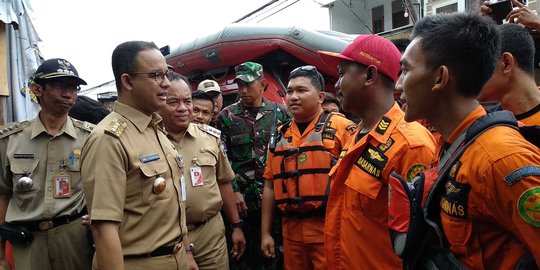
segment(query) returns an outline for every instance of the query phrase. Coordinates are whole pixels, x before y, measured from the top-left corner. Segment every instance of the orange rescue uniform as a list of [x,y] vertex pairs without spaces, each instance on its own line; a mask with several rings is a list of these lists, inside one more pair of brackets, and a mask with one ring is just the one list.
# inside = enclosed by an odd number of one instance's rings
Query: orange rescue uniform
[[515,115],[516,119],[523,123],[524,124],[530,126],[540,126],[540,104],[534,108],[532,109],[527,112],[517,115]]
[[[442,226],[451,250],[468,269],[514,269],[521,258],[530,252],[535,256],[537,265],[540,265],[540,206],[540,150],[525,140],[518,131],[510,127],[498,126],[488,130],[478,137],[465,151],[452,170],[445,186],[446,190],[440,200]],[[477,119],[487,113],[479,106],[472,111],[449,137],[448,142],[451,143]]]
[[[284,216],[282,226],[284,245],[284,263],[285,269],[327,269],[324,254],[324,214],[314,215],[299,209],[298,213],[305,216],[300,217],[294,214]],[[322,143],[336,160],[343,146],[352,134],[356,126],[353,122],[338,114],[332,114],[324,123],[324,127],[315,127],[323,112],[322,111],[313,119],[304,132],[301,134],[296,123],[293,120],[286,130],[282,130],[283,136],[277,140],[285,140],[294,147],[304,146],[311,143],[316,144],[318,142],[306,142],[317,132],[322,133]],[[277,146],[275,152],[268,151],[268,160],[263,178],[267,181],[274,181],[274,191],[278,193],[283,192],[282,185],[282,180],[273,180],[283,173],[280,169],[282,164],[283,156],[278,156],[279,149]],[[285,158],[286,163],[297,163],[301,166],[316,167],[328,167],[326,174],[303,175],[303,181],[313,179],[318,176],[323,176],[329,181],[327,174],[331,166],[323,163],[324,158],[318,159],[309,154],[297,153]],[[290,205],[282,206],[282,210],[288,210],[295,207]],[[278,146],[283,144],[278,141]],[[314,211],[322,209],[311,209]],[[294,181],[290,179],[284,181]]]
[[[432,160],[435,149],[434,138],[428,130],[417,122],[408,123],[403,119],[404,113],[396,103],[382,118],[374,128],[357,141],[355,137],[351,138],[342,151],[341,158],[331,172],[332,180],[332,186],[327,208],[325,231],[325,247],[327,263],[330,270],[337,269],[402,269],[401,261],[395,254],[391,246],[389,230],[387,226],[388,214],[388,180],[391,173],[395,171],[409,181],[420,172],[426,169]],[[355,135],[360,131],[356,130]]]

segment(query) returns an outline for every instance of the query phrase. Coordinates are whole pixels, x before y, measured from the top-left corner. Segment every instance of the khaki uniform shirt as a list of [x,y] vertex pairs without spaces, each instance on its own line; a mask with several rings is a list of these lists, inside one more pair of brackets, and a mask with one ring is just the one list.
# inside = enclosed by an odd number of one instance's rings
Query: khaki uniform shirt
[[[69,117],[57,135],[53,136],[48,134],[38,116],[32,120],[10,124],[0,129],[0,162],[1,166],[0,181],[0,195],[11,195],[6,215],[6,222],[19,222],[34,221],[77,214],[84,209],[85,203],[82,188],[79,159],[82,147],[94,126],[89,123],[73,119]],[[26,191],[17,187],[18,180],[26,175],[32,179],[32,187]]]
[[[186,207],[186,212],[187,224],[196,224],[206,221],[220,212],[222,207],[222,200],[218,184],[229,183],[235,176],[221,145],[220,136],[220,131],[207,125],[191,123],[189,126],[182,140],[176,144],[184,159],[185,165],[184,175],[185,179],[187,196]],[[202,174],[202,182],[197,183],[197,173],[199,167]]]
[[[155,113],[150,117],[124,104],[117,102],[112,113],[102,120],[91,134],[82,152],[82,175],[85,194],[88,204],[91,220],[103,220],[120,222],[119,235],[124,255],[147,254],[159,247],[179,240],[187,232],[180,183],[182,159],[159,126],[161,118]],[[159,177],[164,179],[166,185],[162,191],[155,191],[154,185]]]

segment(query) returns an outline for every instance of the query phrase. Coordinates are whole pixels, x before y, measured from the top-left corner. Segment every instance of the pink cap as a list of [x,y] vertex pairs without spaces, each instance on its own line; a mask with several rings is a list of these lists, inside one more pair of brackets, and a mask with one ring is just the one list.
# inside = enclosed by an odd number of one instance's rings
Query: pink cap
[[394,81],[397,81],[400,68],[400,62],[401,54],[394,44],[390,41],[377,35],[360,35],[340,53],[320,51],[318,53],[322,60],[327,64],[333,67],[337,67],[341,60],[346,60],[359,63],[366,66],[375,65],[378,71]]

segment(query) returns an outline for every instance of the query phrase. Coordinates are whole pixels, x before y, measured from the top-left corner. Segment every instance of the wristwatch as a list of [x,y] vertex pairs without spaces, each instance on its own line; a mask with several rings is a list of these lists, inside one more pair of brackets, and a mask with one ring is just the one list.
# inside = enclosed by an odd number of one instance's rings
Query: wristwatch
[[241,218],[238,222],[230,224],[232,225],[232,228],[238,228],[243,229],[244,225],[244,223],[242,219]]
[[186,249],[186,253],[194,253],[195,249],[195,247],[193,243],[190,243],[190,244],[186,246],[185,251]]

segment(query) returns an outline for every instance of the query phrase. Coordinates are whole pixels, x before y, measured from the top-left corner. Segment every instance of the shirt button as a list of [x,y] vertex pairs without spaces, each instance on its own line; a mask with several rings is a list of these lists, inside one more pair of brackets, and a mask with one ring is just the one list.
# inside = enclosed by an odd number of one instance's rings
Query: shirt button
[[50,146],[50,149],[53,150],[54,150],[54,146]]

